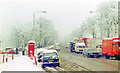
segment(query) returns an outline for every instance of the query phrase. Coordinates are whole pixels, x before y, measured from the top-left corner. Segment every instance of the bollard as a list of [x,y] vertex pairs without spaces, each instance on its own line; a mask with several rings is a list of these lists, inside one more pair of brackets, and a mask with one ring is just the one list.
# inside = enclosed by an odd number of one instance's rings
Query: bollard
[[35,65],[37,65],[37,63],[36,56],[34,56],[35,61]]
[[5,55],[3,55],[3,62],[4,64],[4,59]]
[[0,65],[1,63],[1,53],[0,55]]
[[6,62],[8,62],[8,58],[6,58]]
[[31,61],[32,59],[30,54],[30,56]]
[[30,59],[33,60],[33,55],[30,55]]
[[14,58],[14,54],[12,54],[12,61]]

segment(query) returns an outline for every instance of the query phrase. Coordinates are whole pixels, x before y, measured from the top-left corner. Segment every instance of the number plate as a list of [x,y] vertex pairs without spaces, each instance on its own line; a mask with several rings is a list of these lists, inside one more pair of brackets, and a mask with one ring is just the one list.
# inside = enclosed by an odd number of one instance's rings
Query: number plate
[[48,63],[52,63],[54,62],[50,62]]
[[55,61],[53,60],[47,60],[50,62]]

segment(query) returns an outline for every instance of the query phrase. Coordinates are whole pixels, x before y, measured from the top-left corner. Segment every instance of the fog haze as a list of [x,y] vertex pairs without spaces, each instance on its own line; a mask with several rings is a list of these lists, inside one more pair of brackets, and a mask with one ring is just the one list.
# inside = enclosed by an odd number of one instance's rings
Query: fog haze
[[36,18],[39,18],[39,16],[44,16],[48,18],[53,21],[55,28],[58,31],[60,38],[63,38],[68,35],[75,29],[80,26],[80,24],[86,19],[84,18],[91,16],[90,11],[94,11],[100,3],[104,2],[104,0],[72,0],[40,0],[10,0],[12,1],[6,0],[0,0],[0,32],[1,38],[9,38],[9,36],[11,29],[12,25],[16,25],[16,24],[20,25],[21,24],[25,24],[31,22],[32,24],[33,20],[33,13],[36,11],[42,11],[44,10],[48,13],[44,14],[42,13],[37,14]]

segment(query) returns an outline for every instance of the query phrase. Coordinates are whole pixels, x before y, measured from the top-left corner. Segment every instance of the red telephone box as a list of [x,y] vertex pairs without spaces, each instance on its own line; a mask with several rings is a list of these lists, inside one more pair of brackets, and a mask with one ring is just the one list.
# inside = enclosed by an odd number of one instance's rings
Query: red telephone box
[[32,52],[33,57],[34,55],[34,47],[35,49],[34,45],[35,47],[35,42],[33,41],[28,41],[28,56],[29,58],[31,53],[29,52]]

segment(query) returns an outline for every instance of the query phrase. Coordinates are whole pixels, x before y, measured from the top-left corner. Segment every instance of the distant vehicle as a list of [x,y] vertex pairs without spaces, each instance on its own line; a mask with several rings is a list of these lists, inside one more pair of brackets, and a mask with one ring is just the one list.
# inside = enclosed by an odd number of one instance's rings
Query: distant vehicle
[[67,46],[65,46],[65,48],[70,48]]
[[70,48],[70,52],[75,52],[75,43],[74,42],[70,42],[69,46]]
[[6,47],[5,49],[6,51],[9,50],[14,49],[11,47]]
[[83,55],[84,56],[86,56],[91,58],[92,57],[100,58],[98,57],[102,56],[102,50],[90,48],[86,48],[85,50],[84,48]]
[[41,63],[42,61],[42,68],[46,68],[44,67],[49,66],[51,67],[52,65],[54,67],[58,66],[59,68],[60,64],[60,63],[58,55],[56,50],[45,50],[47,51],[43,51],[43,54],[40,58]]
[[55,49],[56,51],[60,51],[60,47],[56,47]]
[[82,53],[86,46],[85,43],[78,43],[70,42],[70,50],[71,52]]
[[55,49],[55,47],[56,46],[52,45],[48,48],[51,49]]
[[116,59],[120,59],[120,38],[105,38],[104,40],[103,38],[102,47],[102,54],[105,55],[106,59],[109,59],[111,57],[115,57]]
[[7,53],[10,54],[15,54],[16,52],[17,51],[11,50]]
[[76,43],[75,46],[75,52],[78,53],[82,53],[85,48],[85,43]]

